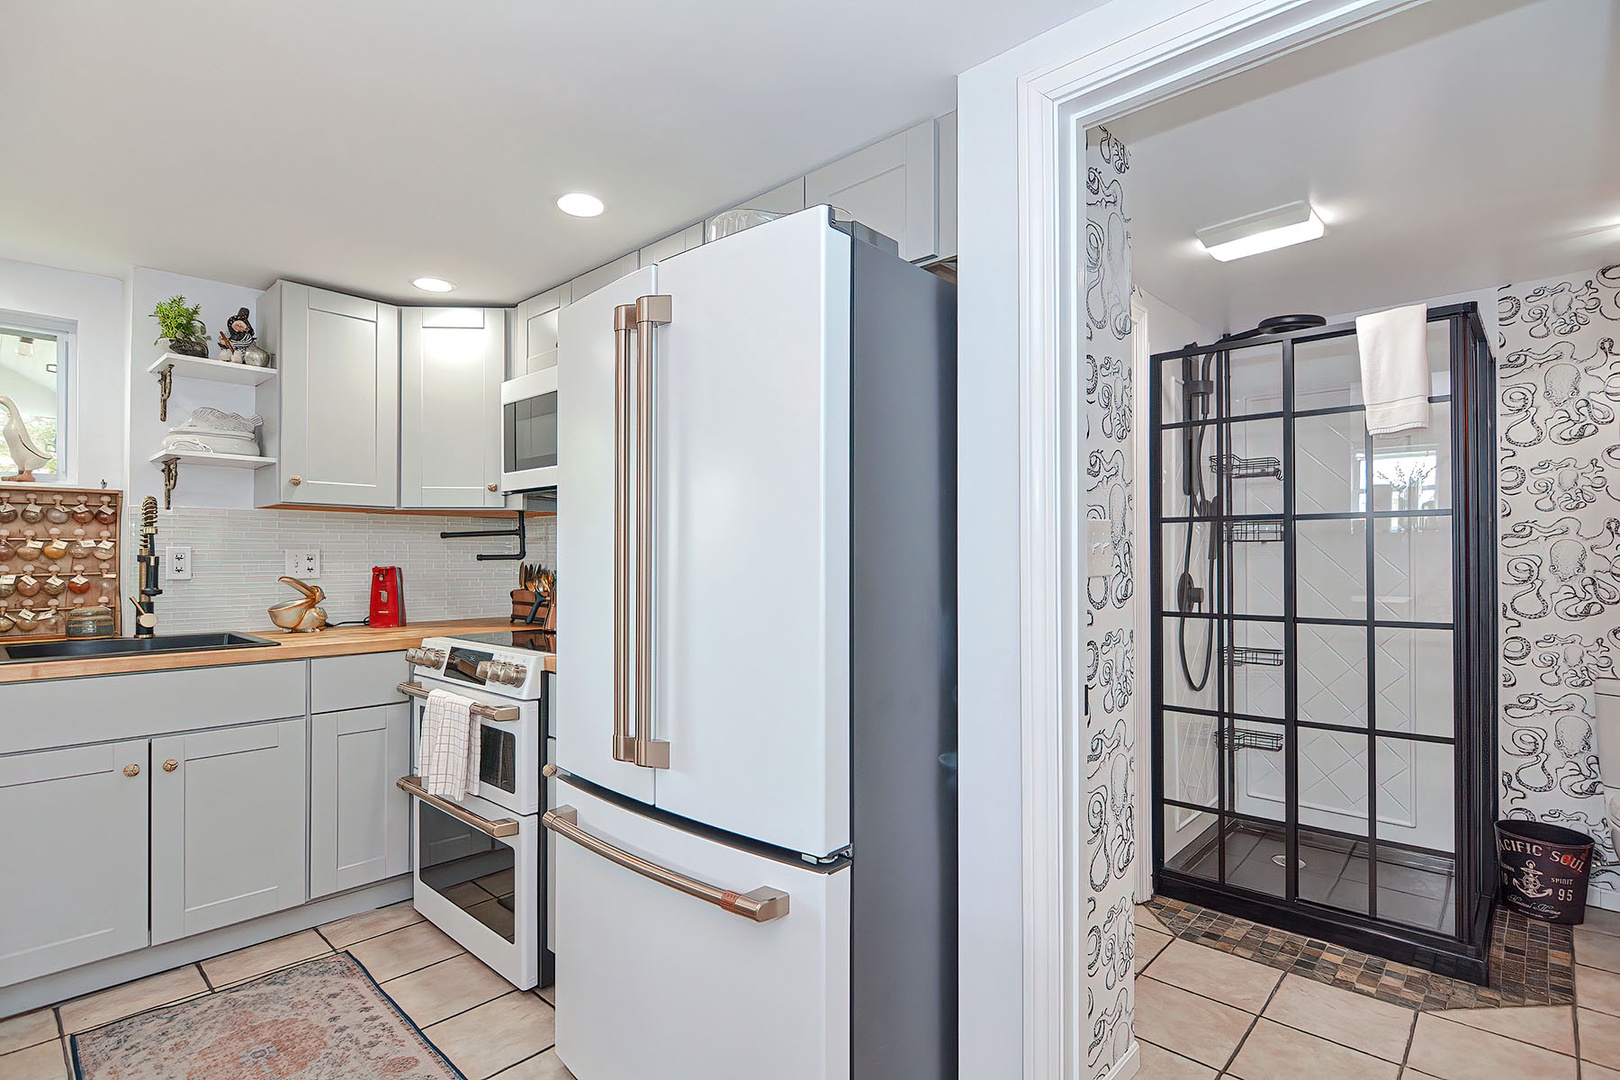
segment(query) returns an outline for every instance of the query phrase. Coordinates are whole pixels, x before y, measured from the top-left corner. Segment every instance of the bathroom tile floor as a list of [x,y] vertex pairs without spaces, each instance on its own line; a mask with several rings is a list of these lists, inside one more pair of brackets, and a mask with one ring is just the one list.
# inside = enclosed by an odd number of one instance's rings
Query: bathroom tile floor
[[[1571,940],[1573,990],[1558,1004],[1518,1005],[1476,999],[1471,1007],[1415,1005],[1395,1000],[1364,983],[1336,982],[1316,971],[1264,962],[1232,951],[1230,939],[1201,940],[1192,927],[1204,910],[1157,899],[1137,908],[1135,1030],[1141,1046],[1141,1080],[1293,1080],[1304,1075],[1314,1080],[1620,1080],[1620,914],[1590,908],[1583,927],[1546,928]],[[1528,935],[1539,924],[1505,926],[1508,936]]]
[[574,1080],[554,1052],[553,988],[521,993],[425,921],[407,902],[356,916],[12,1018],[0,1020],[0,1077],[4,1080],[69,1080],[72,1076],[66,1037],[157,1007],[211,993],[237,983],[338,950],[348,950],[427,1036],[470,1080]]

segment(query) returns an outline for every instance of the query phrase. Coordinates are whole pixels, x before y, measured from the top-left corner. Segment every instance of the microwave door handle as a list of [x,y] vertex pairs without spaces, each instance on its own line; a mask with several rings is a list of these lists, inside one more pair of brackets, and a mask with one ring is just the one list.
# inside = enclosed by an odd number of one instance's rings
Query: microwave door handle
[[672,299],[667,293],[641,296],[634,305],[638,355],[636,369],[637,440],[636,595],[636,715],[635,764],[652,769],[670,769],[670,743],[653,739],[654,688],[653,611],[654,574],[653,553],[655,549],[657,496],[654,456],[656,425],[654,328],[671,322]]
[[633,420],[630,396],[633,378],[633,354],[630,337],[635,325],[636,305],[628,304],[614,308],[615,352],[615,436],[614,501],[613,656],[614,680],[612,753],[615,761],[634,763],[636,741],[630,730],[631,697],[629,640],[632,605],[630,591],[633,585],[631,576],[630,529],[633,518],[631,468]]

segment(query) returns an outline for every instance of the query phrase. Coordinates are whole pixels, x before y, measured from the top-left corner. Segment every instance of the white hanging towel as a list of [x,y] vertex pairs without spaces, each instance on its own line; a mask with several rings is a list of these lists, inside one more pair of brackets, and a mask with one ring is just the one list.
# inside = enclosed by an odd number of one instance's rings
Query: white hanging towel
[[1356,323],[1366,421],[1369,433],[1378,435],[1428,427],[1430,422],[1430,373],[1426,351],[1427,305],[1418,304],[1358,317]]
[[424,711],[418,749],[421,777],[425,790],[432,795],[458,801],[478,784],[479,760],[470,750],[476,743],[478,719],[471,714],[472,701],[444,690],[430,691]]

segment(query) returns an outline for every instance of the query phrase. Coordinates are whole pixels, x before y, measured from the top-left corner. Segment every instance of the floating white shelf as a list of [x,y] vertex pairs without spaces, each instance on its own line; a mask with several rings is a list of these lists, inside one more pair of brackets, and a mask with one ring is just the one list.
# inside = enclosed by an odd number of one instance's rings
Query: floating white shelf
[[148,368],[149,373],[161,376],[166,371],[172,371],[175,376],[200,379],[239,385],[256,386],[276,377],[277,371],[273,368],[263,368],[208,358],[199,358],[166,352]]
[[148,458],[151,463],[158,464],[173,461],[179,464],[213,467],[256,469],[276,464],[276,459],[260,456],[186,451],[162,450]]

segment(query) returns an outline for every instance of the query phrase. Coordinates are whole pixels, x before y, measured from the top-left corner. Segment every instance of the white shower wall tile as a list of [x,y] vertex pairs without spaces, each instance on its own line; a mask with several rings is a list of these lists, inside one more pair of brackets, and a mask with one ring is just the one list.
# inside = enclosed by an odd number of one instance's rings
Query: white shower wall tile
[[[505,520],[309,511],[179,508],[159,514],[157,547],[191,546],[194,576],[190,581],[161,580],[163,594],[157,599],[160,633],[215,629],[272,630],[265,609],[297,595],[277,580],[285,573],[285,552],[318,549],[322,560],[318,584],[328,596],[323,606],[333,622],[356,621],[368,615],[371,568],[398,565],[402,570],[407,618],[416,621],[509,615],[511,590],[517,587],[517,561],[477,562],[477,553],[515,550],[513,538],[440,539],[439,532],[510,527]],[[555,567],[555,517],[529,517],[527,561]],[[126,593],[137,589],[133,558],[138,536],[126,561]]]

